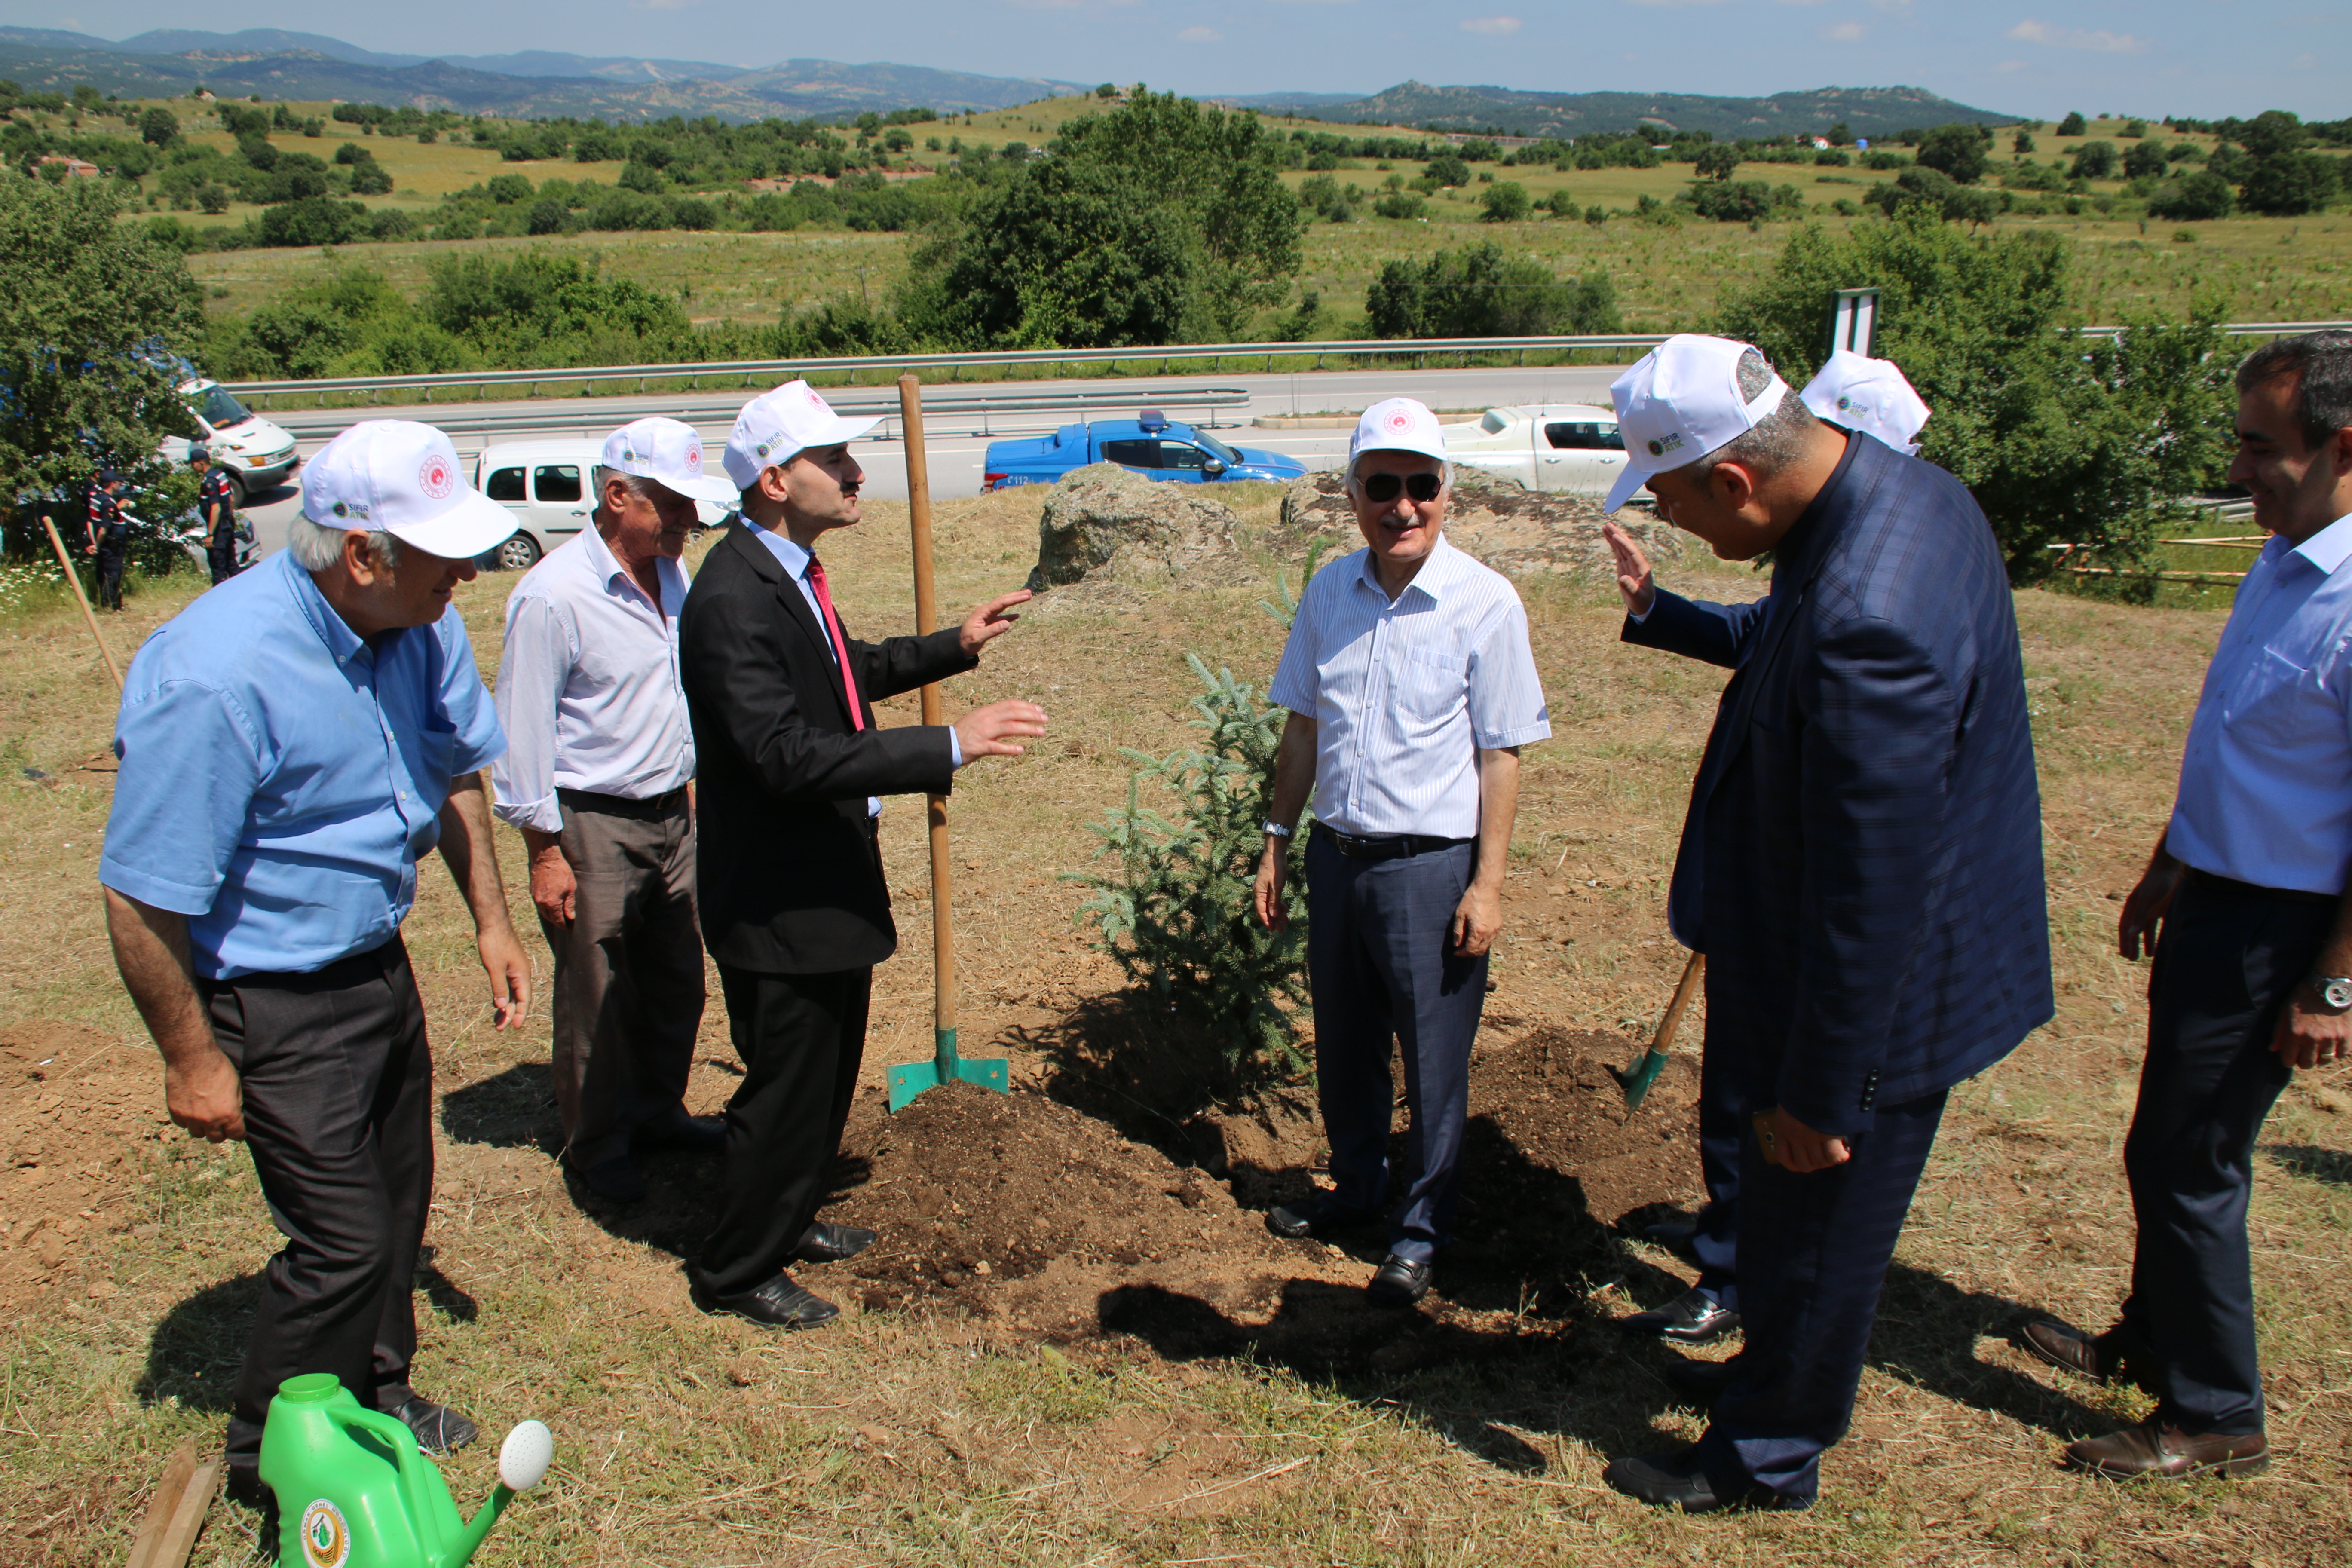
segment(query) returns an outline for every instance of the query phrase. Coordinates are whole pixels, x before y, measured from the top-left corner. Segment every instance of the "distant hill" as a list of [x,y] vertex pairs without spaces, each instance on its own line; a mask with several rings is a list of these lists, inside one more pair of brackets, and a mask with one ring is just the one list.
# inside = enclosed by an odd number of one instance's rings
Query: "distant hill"
[[1270,94],[1220,100],[1267,111],[1286,111],[1339,122],[1394,124],[1445,130],[1498,129],[1508,134],[1568,138],[1596,132],[1622,132],[1645,124],[1664,131],[1706,131],[1721,140],[1818,131],[1843,121],[1855,135],[1866,137],[1955,121],[2008,125],[2022,116],[1969,107],[1916,88],[1829,88],[1753,98],[1620,92],[1542,93],[1487,86],[1435,87],[1410,80],[1369,97],[1334,101],[1330,95]]
[[918,106],[946,111],[994,109],[1088,90],[1079,84],[1040,79],[1009,79],[883,63],[855,65],[824,60],[787,60],[759,69],[707,63],[575,56],[541,51],[494,58],[383,56],[313,35],[264,29],[232,35],[153,32],[121,44],[57,29],[0,27],[0,73],[34,90],[65,90],[82,81],[126,96],[179,96],[200,84],[230,97],[258,94],[267,100],[351,100],[519,118],[593,115],[616,121],[712,114],[731,120],[839,116]]

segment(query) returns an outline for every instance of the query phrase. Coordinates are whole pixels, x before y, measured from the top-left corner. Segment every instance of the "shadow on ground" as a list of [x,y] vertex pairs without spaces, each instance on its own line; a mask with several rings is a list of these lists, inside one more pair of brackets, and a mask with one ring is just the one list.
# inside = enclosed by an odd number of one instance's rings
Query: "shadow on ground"
[[2343,1187],[2352,1187],[2352,1153],[2308,1144],[2271,1144],[2263,1149],[2282,1168],[2294,1174]]

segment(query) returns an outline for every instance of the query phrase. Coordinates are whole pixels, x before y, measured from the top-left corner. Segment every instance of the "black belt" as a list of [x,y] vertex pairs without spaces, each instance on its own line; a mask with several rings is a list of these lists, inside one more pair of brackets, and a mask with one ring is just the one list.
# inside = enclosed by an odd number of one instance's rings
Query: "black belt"
[[560,787],[556,793],[561,805],[574,810],[646,820],[664,820],[686,809],[689,793],[685,785],[658,795],[643,799],[633,799]]
[[1318,821],[1314,826],[1313,831],[1323,836],[1340,854],[1350,858],[1381,860],[1434,853],[1475,841],[1471,839],[1414,835],[1360,837],[1343,834]]
[[2209,872],[2192,867],[2187,868],[2187,879],[2210,891],[2238,897],[2296,903],[2334,906],[2341,901],[2341,895],[2298,889],[2272,889]]

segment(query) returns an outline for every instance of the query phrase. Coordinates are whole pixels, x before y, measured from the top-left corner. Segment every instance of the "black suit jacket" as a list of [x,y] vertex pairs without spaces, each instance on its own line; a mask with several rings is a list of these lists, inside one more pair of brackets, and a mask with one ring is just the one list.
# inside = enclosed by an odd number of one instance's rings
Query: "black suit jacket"
[[867,816],[867,796],[951,791],[953,772],[949,734],[943,727],[877,728],[870,702],[973,668],[978,661],[961,651],[959,630],[846,645],[866,728],[856,732],[837,666],[827,652],[827,636],[799,589],[750,525],[738,521],[707,555],[683,603],[678,627],[681,673],[698,753],[698,891],[705,946],[720,963],[768,973],[818,973],[870,966],[893,952],[897,935]]
[[1700,605],[1662,591],[1643,624],[1626,623],[1623,638],[1733,668],[1694,788],[1669,901],[1675,933],[1709,957],[1707,1041],[1752,1109],[1778,1103],[1815,1131],[1843,1136],[1868,1131],[1875,1102],[1897,1103],[1947,1088],[1998,1060],[2053,1013],[2036,775],[2011,592],[1991,530],[1969,492],[1948,473],[1855,434],[1835,474],[1779,548],[1770,595],[1756,605]]

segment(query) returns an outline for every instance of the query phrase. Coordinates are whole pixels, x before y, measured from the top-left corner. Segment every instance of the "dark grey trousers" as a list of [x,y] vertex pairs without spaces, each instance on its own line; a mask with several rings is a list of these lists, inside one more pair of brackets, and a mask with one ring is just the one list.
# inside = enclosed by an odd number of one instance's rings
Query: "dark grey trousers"
[[683,791],[661,806],[564,792],[561,848],[576,881],[573,920],[568,927],[541,922],[554,958],[551,1063],[554,1089],[570,1158],[584,1170],[628,1153],[632,1131],[676,1124],[686,1117],[681,1103],[707,995],[695,896],[696,826]]
[[240,1072],[247,1143],[273,1221],[287,1241],[264,1269],[264,1291],[226,1436],[230,1465],[256,1465],[268,1403],[286,1378],[312,1372],[334,1373],[364,1406],[394,1411],[410,1398],[409,1373],[416,1342],[412,1285],[432,1188],[431,1065],[423,1010],[403,942],[396,937],[380,948],[310,973],[266,973],[198,984],[220,1047]]
[[2187,1431],[2246,1434],[2263,1430],[2263,1415],[2246,1218],[2252,1183],[2251,1159],[2261,1123],[2292,1074],[2270,1044],[2288,993],[2309,973],[2334,919],[2334,904],[2237,891],[2192,878],[2178,893],[2164,924],[2151,979],[2148,1047],[2124,1156],[2137,1224],[2132,1289],[2122,1315],[2155,1356],[2160,1416]]
[[1308,951],[1321,1110],[1329,1143],[1338,1205],[1377,1210],[1385,1200],[1393,1092],[1389,1067],[1392,1042],[1400,1048],[1410,1121],[1406,1137],[1406,1190],[1390,1220],[1391,1251],[1423,1262],[1450,1239],[1466,1113],[1468,1061],[1483,1008],[1488,958],[1465,958],[1450,951],[1450,923],[1475,868],[1475,843],[1388,860],[1350,859],[1318,831],[1311,835],[1306,856],[1309,910]]

